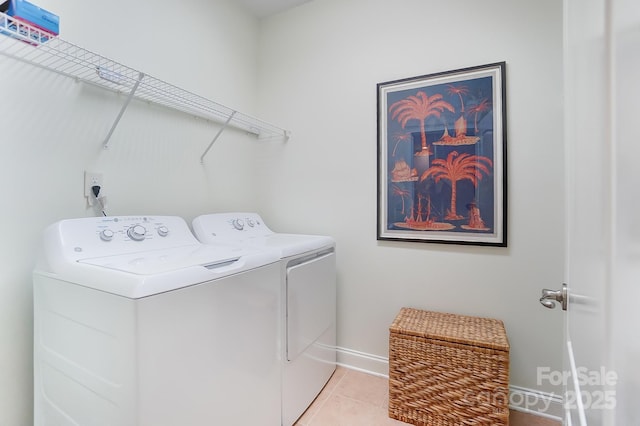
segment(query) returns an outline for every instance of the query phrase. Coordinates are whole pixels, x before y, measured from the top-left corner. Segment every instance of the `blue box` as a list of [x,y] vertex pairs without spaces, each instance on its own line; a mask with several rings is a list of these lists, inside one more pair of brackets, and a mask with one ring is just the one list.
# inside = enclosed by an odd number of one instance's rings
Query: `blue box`
[[10,0],[7,15],[54,35],[59,35],[59,16],[56,15],[25,0]]

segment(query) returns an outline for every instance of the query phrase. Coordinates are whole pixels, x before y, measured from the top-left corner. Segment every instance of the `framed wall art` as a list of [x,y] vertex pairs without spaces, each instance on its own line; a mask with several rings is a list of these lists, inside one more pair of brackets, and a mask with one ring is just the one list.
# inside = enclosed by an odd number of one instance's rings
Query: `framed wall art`
[[484,65],[381,83],[377,84],[378,116],[378,205],[377,240],[392,240],[476,245],[507,246],[507,199],[505,62]]

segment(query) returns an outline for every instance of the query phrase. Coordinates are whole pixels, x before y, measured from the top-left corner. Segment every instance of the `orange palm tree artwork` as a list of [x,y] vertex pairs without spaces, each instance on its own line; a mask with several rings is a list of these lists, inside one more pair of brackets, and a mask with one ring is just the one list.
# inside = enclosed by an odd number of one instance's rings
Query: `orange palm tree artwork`
[[487,98],[484,98],[477,104],[473,106],[469,109],[467,113],[471,115],[472,113],[474,116],[474,130],[477,135],[478,131],[478,114],[487,111],[491,109],[491,104]]
[[392,115],[392,119],[396,119],[404,129],[408,121],[413,120],[419,121],[421,136],[421,151],[415,155],[429,155],[430,151],[427,142],[425,122],[429,117],[433,117],[440,118],[443,112],[447,110],[453,113],[455,108],[448,102],[443,100],[442,94],[436,94],[429,96],[423,91],[419,91],[414,95],[410,96],[394,103],[389,107],[389,111]]
[[392,156],[395,157],[397,148],[400,143],[400,142],[411,141],[412,139],[412,134],[409,132],[398,132],[393,135],[393,139],[397,142],[395,144],[392,152]]
[[464,101],[462,95],[466,95],[469,93],[469,89],[465,86],[460,86],[448,85],[447,91],[453,95],[458,95],[461,103],[460,116],[455,122],[455,136],[458,138],[464,138],[466,135],[466,129],[467,123],[464,117],[465,110]]
[[[467,136],[467,120],[465,116],[465,106],[464,97],[470,94],[470,89],[465,85],[460,85],[446,84],[446,91],[450,96],[459,98],[460,104],[459,117],[454,122],[454,135],[453,137],[448,134],[448,130],[445,124],[445,132],[441,139],[434,142],[434,145],[473,145],[479,141],[479,137],[473,136]],[[449,110],[450,112],[455,113],[455,110]],[[471,112],[466,113],[471,115]]]
[[450,94],[459,96],[461,104],[461,109],[460,111],[463,115],[465,111],[464,102],[462,96],[462,95],[466,95],[469,93],[469,89],[465,86],[461,86],[447,85],[447,90]]
[[392,186],[392,191],[393,195],[395,195],[401,197],[402,207],[401,214],[405,214],[405,198],[409,199],[411,195],[409,191],[401,188],[395,185]]
[[456,151],[452,151],[446,159],[437,159],[433,160],[432,166],[421,175],[420,182],[432,176],[436,183],[443,179],[451,181],[451,201],[450,210],[444,219],[453,220],[463,219],[465,216],[458,215],[456,210],[457,194],[457,182],[465,179],[470,180],[476,188],[478,184],[478,181],[482,179],[483,173],[490,174],[493,164],[490,158],[483,156],[473,155],[465,153],[460,154]]

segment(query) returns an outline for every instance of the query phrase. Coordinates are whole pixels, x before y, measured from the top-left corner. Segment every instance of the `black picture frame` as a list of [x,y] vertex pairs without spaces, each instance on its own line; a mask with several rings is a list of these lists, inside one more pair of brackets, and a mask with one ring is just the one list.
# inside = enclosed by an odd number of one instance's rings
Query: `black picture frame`
[[433,243],[483,245],[507,247],[507,149],[506,62],[493,63],[380,83],[377,87],[378,150],[377,157],[377,239]]

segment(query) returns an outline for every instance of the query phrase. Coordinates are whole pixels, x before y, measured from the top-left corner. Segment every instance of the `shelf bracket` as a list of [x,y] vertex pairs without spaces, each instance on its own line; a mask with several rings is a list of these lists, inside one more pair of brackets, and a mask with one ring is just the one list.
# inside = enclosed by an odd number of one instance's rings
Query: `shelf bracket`
[[201,164],[204,164],[204,158],[212,147],[213,145],[219,137],[229,124],[236,113],[238,111],[233,111],[229,116],[223,125],[219,130],[202,155],[200,159]]
[[145,75],[143,72],[139,72],[138,78],[133,87],[129,93],[126,100],[121,109],[114,122],[103,143],[103,148],[107,150],[109,141],[113,133],[124,113],[132,99],[141,82]]

